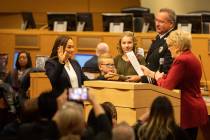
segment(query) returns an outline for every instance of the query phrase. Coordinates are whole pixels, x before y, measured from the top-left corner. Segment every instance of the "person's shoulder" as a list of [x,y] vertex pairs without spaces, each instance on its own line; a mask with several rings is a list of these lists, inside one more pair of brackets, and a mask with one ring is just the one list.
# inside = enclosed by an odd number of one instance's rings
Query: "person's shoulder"
[[167,38],[170,34],[172,32],[176,30],[174,27],[173,29],[171,29],[165,34],[164,38]]
[[70,60],[71,64],[75,64],[79,65],[78,61],[74,59],[72,59]]
[[98,60],[98,56],[95,55],[88,60],[86,62],[84,65],[84,67],[88,66],[88,67],[93,64],[97,64]]
[[48,64],[47,63],[55,64],[59,63],[59,62],[58,58],[50,58],[44,63]]
[[54,63],[58,62],[58,58],[53,57],[55,58],[50,58],[46,60],[46,62],[53,63]]
[[175,126],[174,130],[172,131],[174,131],[174,135],[176,140],[190,140],[186,132],[180,127],[179,126]]
[[114,57],[114,60],[117,61],[122,58],[122,55],[118,55]]
[[181,55],[177,56],[175,59],[175,60],[180,61],[185,61],[189,59],[193,59],[194,56],[192,52],[188,51],[181,53]]

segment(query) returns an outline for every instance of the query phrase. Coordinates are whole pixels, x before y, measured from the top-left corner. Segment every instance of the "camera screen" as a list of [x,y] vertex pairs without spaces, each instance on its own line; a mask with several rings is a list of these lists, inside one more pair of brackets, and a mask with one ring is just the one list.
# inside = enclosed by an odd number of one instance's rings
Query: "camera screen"
[[87,100],[88,96],[88,92],[87,94],[88,90],[88,89],[84,87],[82,88],[70,88],[68,92],[69,94],[69,100]]

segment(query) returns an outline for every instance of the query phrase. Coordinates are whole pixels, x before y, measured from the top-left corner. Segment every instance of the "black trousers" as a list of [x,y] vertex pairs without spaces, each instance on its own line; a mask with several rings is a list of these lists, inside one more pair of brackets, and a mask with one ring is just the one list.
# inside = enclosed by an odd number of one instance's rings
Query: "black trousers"
[[188,135],[190,139],[191,140],[196,140],[198,131],[198,127],[193,127],[195,128],[191,128],[185,129],[185,131]]

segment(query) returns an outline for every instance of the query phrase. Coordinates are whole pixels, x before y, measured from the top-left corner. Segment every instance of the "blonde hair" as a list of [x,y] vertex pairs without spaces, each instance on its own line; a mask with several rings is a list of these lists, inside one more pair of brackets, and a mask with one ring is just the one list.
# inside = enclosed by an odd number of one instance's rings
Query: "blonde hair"
[[127,122],[122,122],[118,124],[112,129],[112,133],[113,135],[112,140],[135,140],[135,136],[133,128],[130,126],[129,126]]
[[55,116],[54,118],[57,124],[59,130],[61,134],[61,136],[65,136],[71,134],[77,135],[81,135],[82,131],[83,131],[85,122],[84,123],[83,111],[81,106],[76,103],[72,102],[66,102],[62,107],[62,108],[57,111]]
[[171,45],[172,44],[177,46],[180,52],[185,52],[183,51],[191,50],[192,44],[192,40],[191,33],[184,31],[179,30],[175,30],[174,32],[173,30],[167,38],[166,41],[168,45]]
[[98,65],[100,65],[104,60],[109,59],[113,59],[112,55],[108,53],[105,53],[101,55],[98,57]]
[[135,36],[134,37],[134,32],[128,31],[125,32],[124,31],[118,43],[117,49],[118,49],[119,54],[123,54],[123,52],[121,44],[122,38],[126,36],[129,37],[131,37],[133,41],[133,50],[135,54],[137,47],[137,40]]

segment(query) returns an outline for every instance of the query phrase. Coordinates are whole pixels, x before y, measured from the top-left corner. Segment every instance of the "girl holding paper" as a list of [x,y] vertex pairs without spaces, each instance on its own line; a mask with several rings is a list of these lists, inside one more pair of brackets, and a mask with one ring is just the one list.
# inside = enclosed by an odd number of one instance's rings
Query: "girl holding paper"
[[[137,73],[132,65],[129,60],[126,54],[127,53],[133,51],[135,55],[136,53],[137,45],[137,41],[135,37],[133,32],[127,31],[129,32],[124,32],[124,33],[119,41],[118,48],[117,47],[119,54],[114,58],[115,66],[117,70],[117,73],[121,75],[124,75],[129,77],[128,81],[135,82],[139,81],[139,76],[137,76]],[[136,55],[138,61],[141,65],[145,65],[146,63],[144,57],[141,55]]]

